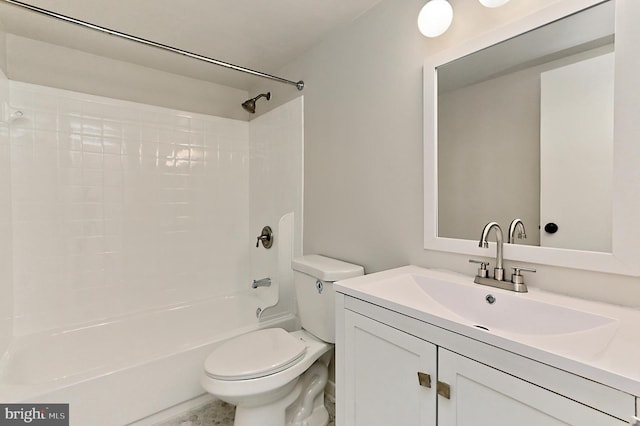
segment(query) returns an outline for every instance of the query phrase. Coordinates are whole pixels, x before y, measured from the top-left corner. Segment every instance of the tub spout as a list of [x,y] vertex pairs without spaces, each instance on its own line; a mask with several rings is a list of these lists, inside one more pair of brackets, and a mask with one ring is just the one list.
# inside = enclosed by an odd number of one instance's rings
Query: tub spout
[[268,278],[265,278],[257,280],[254,279],[252,284],[252,288],[255,289],[259,287],[267,287],[271,286],[271,278],[267,277]]

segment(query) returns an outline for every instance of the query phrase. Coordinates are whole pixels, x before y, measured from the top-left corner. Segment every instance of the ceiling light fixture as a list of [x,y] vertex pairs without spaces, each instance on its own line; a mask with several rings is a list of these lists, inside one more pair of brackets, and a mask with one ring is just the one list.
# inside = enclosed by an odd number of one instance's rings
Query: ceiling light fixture
[[421,33],[427,37],[437,37],[444,33],[448,29],[452,22],[453,16],[453,10],[451,4],[446,0],[429,0],[422,8],[418,17],[418,26]]
[[479,0],[480,3],[484,6],[490,8],[494,8],[499,7],[507,3],[510,0]]
[[[450,3],[446,0],[429,0],[422,8],[418,16],[418,26],[420,31],[424,36],[432,38],[442,35],[451,25],[453,18],[453,9]],[[510,0],[478,0],[482,5],[489,8],[496,8],[506,4]]]

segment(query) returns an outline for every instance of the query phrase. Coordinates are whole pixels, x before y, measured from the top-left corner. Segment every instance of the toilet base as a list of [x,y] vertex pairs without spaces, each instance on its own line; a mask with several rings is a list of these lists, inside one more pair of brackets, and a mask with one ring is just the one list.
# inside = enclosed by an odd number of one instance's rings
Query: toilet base
[[329,415],[324,404],[324,388],[327,382],[328,366],[328,357],[323,357],[317,361],[298,379],[290,392],[277,401],[261,406],[248,406],[241,403],[237,405],[234,426],[327,426]]
[[285,398],[270,404],[259,406],[245,406],[241,404],[236,407],[234,426],[285,426],[285,416],[286,406],[295,400],[300,391],[300,386],[296,385],[293,392]]
[[329,421],[329,414],[326,408],[322,406],[313,411],[311,415],[305,419],[300,423],[286,423],[286,426],[327,426]]

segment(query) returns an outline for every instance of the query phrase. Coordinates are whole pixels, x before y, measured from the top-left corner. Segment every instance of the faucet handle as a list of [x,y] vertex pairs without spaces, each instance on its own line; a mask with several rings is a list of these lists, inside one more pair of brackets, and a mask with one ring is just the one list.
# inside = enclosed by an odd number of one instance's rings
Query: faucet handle
[[511,268],[515,271],[514,272],[511,276],[511,281],[513,284],[520,285],[524,285],[524,278],[521,274],[521,271],[533,272],[534,274],[536,271],[536,269],[519,266],[514,266]]
[[520,275],[520,271],[524,271],[536,273],[536,269],[526,267],[518,266],[513,266],[512,268],[514,271],[515,275]]
[[273,233],[271,227],[267,226],[264,226],[262,230],[260,235],[257,237],[256,248],[258,248],[260,243],[262,242],[263,247],[267,249],[271,248],[273,244]]
[[491,263],[473,259],[469,259],[469,263],[475,263],[480,265],[480,266],[477,271],[477,276],[479,277],[486,278],[488,277],[488,273],[487,266]]

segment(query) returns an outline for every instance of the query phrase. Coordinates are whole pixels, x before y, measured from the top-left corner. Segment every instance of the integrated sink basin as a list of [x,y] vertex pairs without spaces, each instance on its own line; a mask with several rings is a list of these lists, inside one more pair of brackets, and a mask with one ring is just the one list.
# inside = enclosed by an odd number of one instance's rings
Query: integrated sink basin
[[537,335],[548,335],[581,332],[617,323],[615,319],[591,313],[531,300],[526,294],[511,294],[503,291],[499,292],[487,287],[466,285],[414,275],[409,275],[407,285],[416,285],[438,304],[455,314],[466,319],[475,325],[492,330],[501,330],[515,333]]
[[452,330],[476,337],[480,333],[486,333],[563,355],[582,359],[595,357],[606,349],[618,330],[618,319],[577,308],[567,303],[568,298],[534,290],[528,293],[520,293],[474,284],[472,278],[449,272],[426,270],[420,268],[406,267],[397,269],[397,274],[380,274],[378,279],[370,279],[366,276],[350,281],[350,293],[366,295],[365,299],[424,320],[435,317],[453,324]]

